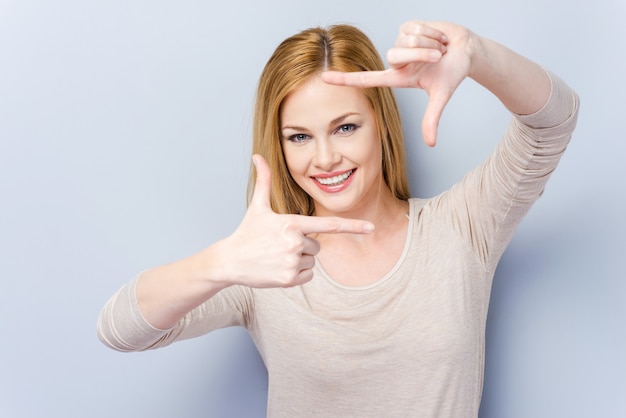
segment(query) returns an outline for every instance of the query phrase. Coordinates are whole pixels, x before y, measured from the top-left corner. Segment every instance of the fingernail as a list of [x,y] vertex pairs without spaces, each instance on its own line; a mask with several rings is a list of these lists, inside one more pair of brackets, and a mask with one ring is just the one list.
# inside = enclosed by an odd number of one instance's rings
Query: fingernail
[[363,231],[367,233],[373,232],[375,228],[374,224],[370,223],[366,223],[363,227]]

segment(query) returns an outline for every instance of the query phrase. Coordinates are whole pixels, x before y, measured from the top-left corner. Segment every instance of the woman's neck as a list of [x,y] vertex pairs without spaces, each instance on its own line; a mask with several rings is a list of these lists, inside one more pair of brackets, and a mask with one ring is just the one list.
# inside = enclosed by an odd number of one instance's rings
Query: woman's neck
[[339,213],[335,213],[324,210],[324,208],[316,209],[315,216],[339,216],[344,218],[366,220],[371,222],[375,225],[375,229],[373,233],[365,235],[351,234],[327,234],[315,238],[323,240],[338,238],[338,241],[343,241],[344,239],[353,240],[357,242],[367,242],[374,243],[379,242],[385,237],[406,226],[409,209],[408,202],[397,198],[393,195],[387,186],[381,187],[375,198],[356,207],[353,210]]

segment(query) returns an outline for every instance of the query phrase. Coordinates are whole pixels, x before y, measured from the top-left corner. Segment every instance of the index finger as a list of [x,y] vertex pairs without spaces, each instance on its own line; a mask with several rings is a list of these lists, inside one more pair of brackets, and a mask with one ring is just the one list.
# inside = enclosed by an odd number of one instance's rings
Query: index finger
[[395,87],[396,85],[388,69],[383,71],[362,71],[352,72],[326,71],[322,72],[322,80],[329,84],[347,86],[359,87],[363,88],[383,86],[388,87]]
[[364,234],[371,233],[374,229],[374,225],[370,222],[362,220],[342,218],[340,217],[324,217],[297,215],[292,215],[295,220],[295,224],[299,227],[301,232],[305,235],[319,233],[345,233]]

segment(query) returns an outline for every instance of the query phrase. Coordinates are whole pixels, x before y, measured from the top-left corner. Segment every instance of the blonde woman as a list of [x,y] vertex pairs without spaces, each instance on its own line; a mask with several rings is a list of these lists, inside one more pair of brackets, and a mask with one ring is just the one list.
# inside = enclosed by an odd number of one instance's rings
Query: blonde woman
[[[244,219],[232,235],[183,260],[147,270],[116,293],[103,309],[97,326],[102,342],[122,352],[162,347],[177,340],[198,336],[218,328],[237,325],[247,327],[267,368],[269,377],[268,416],[373,417],[477,417],[482,390],[485,324],[494,270],[517,225],[540,194],[566,147],[576,124],[578,96],[555,75],[503,46],[452,23],[409,21],[401,26],[396,44],[386,55],[391,68],[385,69],[371,42],[360,30],[348,25],[309,29],[284,41],[270,58],[259,81],[255,117],[250,202]],[[493,93],[512,114],[511,124],[491,156],[451,189],[431,199],[409,197],[401,124],[391,87],[416,87],[430,95],[422,126],[425,142],[435,145],[439,117],[459,84],[469,77]]]

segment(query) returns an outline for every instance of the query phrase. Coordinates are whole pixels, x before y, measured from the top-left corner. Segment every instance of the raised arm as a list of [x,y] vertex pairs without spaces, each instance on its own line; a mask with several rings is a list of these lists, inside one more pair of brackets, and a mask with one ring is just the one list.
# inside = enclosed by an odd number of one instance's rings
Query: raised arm
[[254,160],[258,175],[252,201],[241,224],[231,236],[210,246],[201,252],[177,262],[152,269],[143,273],[137,284],[137,299],[143,316],[154,327],[164,329],[171,327],[188,312],[226,287],[236,284],[259,288],[295,286],[311,280],[315,254],[319,251],[319,243],[306,235],[316,233],[369,233],[374,226],[365,221],[336,218],[325,218],[294,215],[278,215],[270,209],[269,198],[271,180],[269,167],[262,157],[256,155]]
[[479,36],[464,27],[446,22],[430,22],[408,21],[401,26],[395,45],[387,52],[387,58],[390,68],[384,71],[345,73],[329,71],[323,74],[323,80],[332,84],[366,87],[378,86],[401,87],[415,87],[425,90],[429,96],[429,102],[423,118],[422,126],[424,141],[432,147],[436,144],[437,129],[443,110],[459,85],[465,78],[470,77],[496,95],[510,111],[519,114],[530,114],[539,110],[547,101],[551,91],[550,80],[543,68],[526,58],[495,42]]
[[[112,347],[126,350],[142,346],[131,341],[146,341],[147,336],[137,335],[117,335],[120,329],[130,334],[142,329],[167,330],[179,322],[185,315],[224,289],[233,285],[240,285],[259,288],[294,286],[311,280],[315,254],[319,251],[319,243],[307,235],[317,233],[369,233],[374,229],[370,222],[332,217],[315,217],[276,214],[270,209],[269,198],[271,180],[269,167],[263,158],[257,155],[254,160],[257,171],[257,181],[252,201],[241,224],[232,235],[185,259],[148,270],[142,273],[136,283],[136,295],[131,295],[130,287],[123,288],[125,296],[113,297],[101,312],[98,329],[102,340]],[[137,322],[139,326],[117,326],[126,321]],[[139,315],[130,304],[137,303]]]

